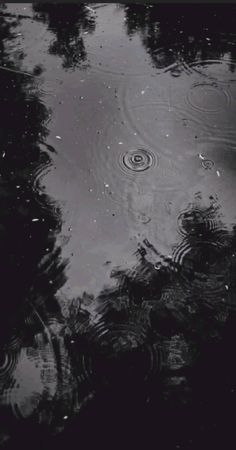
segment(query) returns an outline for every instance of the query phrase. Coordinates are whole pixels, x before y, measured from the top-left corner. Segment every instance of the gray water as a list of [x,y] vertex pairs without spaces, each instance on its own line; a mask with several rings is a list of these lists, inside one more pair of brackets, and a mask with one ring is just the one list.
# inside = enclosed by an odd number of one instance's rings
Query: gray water
[[[36,445],[35,430],[45,433],[43,448],[47,448],[49,436],[66,431],[70,421],[97,423],[93,410],[103,417],[96,430],[109,420],[109,414],[102,416],[100,402],[113,414],[132,416],[137,407],[152,425],[157,414],[163,427],[172,430],[169,437],[163,432],[166,448],[197,448],[211,436],[222,416],[209,420],[218,404],[220,410],[227,409],[234,391],[235,375],[232,362],[234,345],[235,275],[236,109],[236,59],[235,6],[176,6],[100,4],[78,5],[36,4],[2,4],[0,9],[1,175],[0,179],[2,264],[2,294],[0,396],[3,425],[1,440],[3,446],[16,446],[14,439],[21,439],[25,446],[25,427],[32,426],[27,445]],[[202,419],[186,425],[193,410]],[[84,420],[82,411],[90,411]],[[172,417],[172,408],[178,412]]]

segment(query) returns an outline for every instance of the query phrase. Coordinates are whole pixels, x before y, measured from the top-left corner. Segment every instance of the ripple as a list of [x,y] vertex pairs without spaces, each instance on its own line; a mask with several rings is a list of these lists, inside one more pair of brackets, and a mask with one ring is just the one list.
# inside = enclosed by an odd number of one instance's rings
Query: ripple
[[165,365],[167,360],[167,356],[166,353],[161,345],[154,343],[154,344],[145,346],[145,349],[149,357],[148,368],[146,376],[146,380],[151,376],[158,374],[160,374]]
[[225,286],[225,280],[227,280],[228,268],[228,262],[224,254],[225,247],[224,243],[219,240],[215,242],[200,240],[190,240],[185,238],[180,245],[175,248],[173,254],[173,260],[174,264],[178,269],[178,275],[182,285],[187,291],[191,290],[192,294],[196,294],[201,296],[206,304],[207,303],[213,307],[214,303],[221,300],[226,295]]
[[215,80],[215,81],[227,83],[236,81],[236,76],[233,76],[233,72],[235,71],[236,65],[236,60],[228,55],[224,55],[223,59],[206,59],[202,60],[200,59],[196,59],[188,64],[188,66],[191,72],[197,72],[211,80]]
[[121,161],[122,165],[123,165],[129,170],[136,172],[140,172],[144,171],[148,169],[154,165],[158,164],[157,156],[154,155],[150,150],[142,149],[138,149],[136,150],[131,150],[124,154]]
[[219,205],[214,203],[204,210],[199,207],[195,207],[189,206],[179,214],[177,218],[178,228],[179,233],[185,237],[190,236],[200,237],[206,235],[213,239],[217,239],[221,236],[223,243],[225,236],[225,232],[223,224],[220,219],[217,215]]
[[6,352],[4,356],[4,360],[1,366],[0,367],[0,383],[3,383],[7,381],[11,376],[16,366],[18,358],[17,355],[17,353],[9,352],[10,351]]
[[[129,144],[130,140],[126,144],[126,140],[122,139],[124,145],[119,145],[118,140],[116,137],[119,132],[116,128],[116,123],[108,123],[100,135],[99,135],[87,154],[88,162],[94,182],[95,181],[96,190],[103,198],[116,203],[123,209],[132,208],[132,202],[129,200],[131,196],[135,196],[141,193],[140,188],[146,183],[147,173],[153,178],[158,175],[159,165],[159,157],[156,149],[147,149],[142,146],[136,148]],[[147,213],[139,209],[136,213],[140,214],[140,220],[149,220],[142,215]],[[133,141],[137,141],[135,138]]]
[[158,87],[155,82],[154,84],[149,83],[149,91],[147,88],[147,97],[140,100],[140,95],[137,95],[137,90],[130,84],[121,88],[119,96],[120,106],[123,122],[129,131],[144,143],[144,148],[153,149],[157,148],[160,156],[173,157],[173,152],[175,152],[175,161],[177,160],[176,155],[177,153],[179,158],[189,154],[196,142],[196,136],[202,135],[208,129],[204,120],[200,114],[196,115],[195,111],[192,107],[188,110],[180,105],[181,104],[172,106],[169,102],[154,101]]
[[216,113],[223,109],[224,111],[230,104],[231,98],[228,92],[223,88],[219,86],[215,83],[214,84],[210,83],[195,83],[190,89],[186,97],[186,102],[195,110],[205,113]]
[[201,164],[202,164],[202,167],[206,170],[211,170],[213,168],[214,164],[214,162],[213,161],[208,159],[204,159]]

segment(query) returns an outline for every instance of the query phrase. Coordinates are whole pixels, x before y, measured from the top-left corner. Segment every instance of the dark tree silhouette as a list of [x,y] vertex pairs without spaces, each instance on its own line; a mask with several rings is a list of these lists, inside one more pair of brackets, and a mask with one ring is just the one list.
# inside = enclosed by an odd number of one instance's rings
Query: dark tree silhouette
[[36,18],[47,23],[48,27],[55,35],[55,40],[49,45],[49,52],[62,58],[62,64],[64,69],[75,69],[82,65],[84,68],[87,60],[87,55],[83,37],[83,32],[92,33],[95,29],[95,21],[94,17],[84,4],[43,4],[37,3],[33,5]]
[[[16,417],[22,417],[17,405],[17,388],[21,389],[21,399],[25,388],[19,387],[19,380],[14,382],[14,372],[23,354],[28,361],[40,359],[50,368],[50,357],[58,368],[55,372],[60,389],[57,389],[55,399],[59,399],[63,390],[65,399],[64,381],[60,383],[63,364],[65,364],[66,356],[61,354],[59,340],[54,345],[50,325],[61,321],[60,308],[56,298],[57,291],[66,281],[64,270],[66,263],[61,257],[61,250],[56,244],[56,237],[61,227],[60,207],[41,189],[40,179],[46,169],[50,167],[52,154],[55,150],[46,143],[47,133],[46,123],[50,113],[42,102],[37,89],[37,75],[22,73],[21,62],[14,59],[7,51],[7,43],[15,38],[15,21],[8,21],[3,12],[0,18],[0,33],[1,37],[0,52],[0,113],[1,117],[0,132],[1,145],[0,154],[1,165],[0,174],[0,206],[1,296],[0,335],[0,403],[1,427],[0,440],[4,443],[10,435],[15,436],[15,431],[19,426],[19,433],[24,432],[21,421],[17,422]],[[41,377],[44,387],[44,396],[49,397],[47,385],[50,380],[50,370],[42,366]]]
[[183,70],[189,70],[189,67],[185,67],[184,63],[190,64],[196,61],[200,63],[211,60],[212,62],[222,59],[225,55],[229,60],[229,71],[235,72],[236,44],[235,30],[236,14],[235,5],[229,5],[227,7],[220,5],[146,5],[126,4],[125,7],[127,33],[131,37],[137,32],[140,36],[143,44],[149,54],[154,65],[159,69],[163,69],[167,68],[173,76],[179,76]]

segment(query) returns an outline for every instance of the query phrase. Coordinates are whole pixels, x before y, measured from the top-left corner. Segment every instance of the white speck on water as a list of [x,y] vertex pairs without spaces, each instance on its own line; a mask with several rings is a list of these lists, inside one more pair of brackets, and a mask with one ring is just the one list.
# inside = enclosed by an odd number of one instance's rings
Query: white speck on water
[[107,189],[109,186],[109,184],[105,183],[104,184]]
[[201,154],[199,154],[199,158],[203,160],[206,158]]
[[17,33],[16,37],[17,36],[22,36],[22,33]]
[[70,342],[73,344],[75,341],[72,339]]
[[167,137],[169,137],[169,134],[164,135]]
[[55,137],[59,140],[63,139],[58,135]]
[[81,101],[82,100],[85,98],[82,96],[79,97]]
[[17,185],[16,188],[19,189],[20,187],[20,185]]
[[135,137],[137,134],[135,131],[134,133]]
[[145,90],[142,90],[141,93],[143,96],[145,94]]
[[120,140],[119,145],[123,145],[123,141],[122,143]]
[[225,285],[225,289],[228,290],[229,290],[229,286],[227,285]]
[[5,150],[2,155],[3,159],[4,158],[6,153],[5,154]]
[[68,416],[66,415],[62,418],[65,420],[69,419],[68,418]]
[[98,221],[95,219],[92,221],[95,223]]
[[32,219],[32,222],[36,222],[39,221],[39,218],[36,218]]
[[220,173],[218,169],[216,172],[216,173],[218,177],[220,177]]
[[93,189],[91,188],[90,187],[89,192],[93,192]]
[[106,148],[109,149],[111,148],[108,144]]

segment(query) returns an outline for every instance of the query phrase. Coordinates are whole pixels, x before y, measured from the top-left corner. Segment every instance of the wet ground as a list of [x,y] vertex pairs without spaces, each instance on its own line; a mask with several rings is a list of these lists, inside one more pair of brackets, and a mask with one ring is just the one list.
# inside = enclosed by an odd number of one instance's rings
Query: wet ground
[[141,443],[145,446],[154,439],[159,449],[227,448],[234,437],[234,416],[230,412],[236,408],[236,378],[235,355],[236,331],[236,176],[236,7],[232,5],[163,5],[75,4],[65,5],[0,3],[0,244],[1,265],[0,366],[0,444],[5,450],[21,447],[29,449],[70,448],[135,448]]

